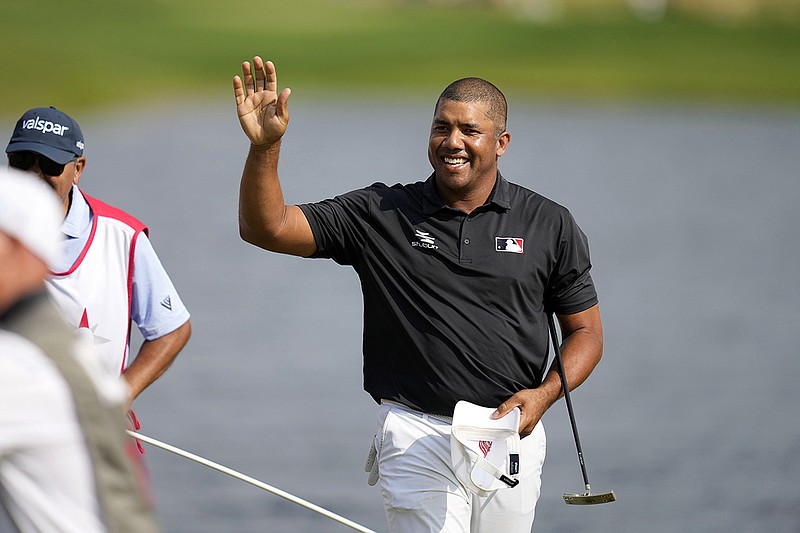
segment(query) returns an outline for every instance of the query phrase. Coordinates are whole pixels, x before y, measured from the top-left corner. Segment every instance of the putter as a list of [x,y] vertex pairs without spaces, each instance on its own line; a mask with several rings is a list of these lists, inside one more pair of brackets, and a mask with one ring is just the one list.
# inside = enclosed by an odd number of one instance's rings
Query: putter
[[548,324],[554,350],[554,357],[561,380],[576,447],[579,462],[585,486],[585,493],[581,494],[574,494],[564,493],[563,497],[565,504],[578,505],[593,505],[614,502],[616,498],[613,490],[607,492],[592,494],[584,459],[570,396],[563,363],[560,352],[560,346],[557,335],[554,321],[552,313],[548,313]]

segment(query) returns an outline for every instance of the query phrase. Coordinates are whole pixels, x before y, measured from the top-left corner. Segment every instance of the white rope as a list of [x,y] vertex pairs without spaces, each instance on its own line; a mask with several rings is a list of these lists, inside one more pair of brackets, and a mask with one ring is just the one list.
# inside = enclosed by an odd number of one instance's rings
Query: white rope
[[127,430],[129,435],[147,443],[204,465],[262,489],[320,514],[360,532],[367,533],[376,533],[376,532],[341,516],[291,494],[224,466],[176,447],[139,433]]

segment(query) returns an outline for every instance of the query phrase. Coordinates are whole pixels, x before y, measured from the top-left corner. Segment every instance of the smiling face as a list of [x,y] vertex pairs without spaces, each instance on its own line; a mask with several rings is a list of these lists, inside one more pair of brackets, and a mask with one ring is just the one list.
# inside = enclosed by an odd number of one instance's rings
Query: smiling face
[[484,101],[457,101],[443,98],[437,103],[429,137],[428,156],[435,173],[437,191],[448,206],[470,212],[486,201],[495,183],[497,174],[497,160],[505,151],[510,140],[510,134],[490,116],[490,104]]

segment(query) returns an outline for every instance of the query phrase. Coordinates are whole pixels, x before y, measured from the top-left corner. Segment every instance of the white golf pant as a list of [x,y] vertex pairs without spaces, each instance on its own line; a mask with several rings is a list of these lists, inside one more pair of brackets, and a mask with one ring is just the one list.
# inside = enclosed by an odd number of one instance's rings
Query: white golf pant
[[543,424],[539,422],[531,435],[521,439],[519,484],[515,488],[500,489],[490,495],[481,497],[471,492],[457,479],[451,464],[450,441],[451,427],[450,423],[393,403],[382,403],[379,408],[378,424],[380,429],[375,438],[375,446],[377,450],[381,490],[390,533],[530,533],[541,485],[541,473],[546,451],[546,439]]

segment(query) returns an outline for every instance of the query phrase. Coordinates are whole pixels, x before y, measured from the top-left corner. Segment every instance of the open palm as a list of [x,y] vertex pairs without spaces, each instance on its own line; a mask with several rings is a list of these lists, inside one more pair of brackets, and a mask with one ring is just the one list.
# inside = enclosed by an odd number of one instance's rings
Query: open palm
[[287,88],[277,94],[277,78],[274,64],[270,61],[265,62],[257,55],[253,60],[252,69],[250,62],[244,62],[242,66],[243,78],[235,75],[233,82],[238,117],[243,130],[253,145],[269,145],[278,142],[285,132],[289,121],[288,100],[291,91]]

